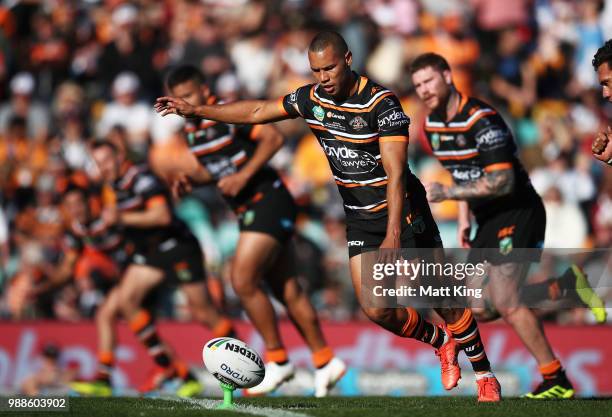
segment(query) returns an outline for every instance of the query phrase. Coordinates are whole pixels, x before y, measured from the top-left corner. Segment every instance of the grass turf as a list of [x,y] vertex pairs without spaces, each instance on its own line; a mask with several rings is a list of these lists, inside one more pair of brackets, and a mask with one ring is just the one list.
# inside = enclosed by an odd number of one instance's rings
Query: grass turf
[[0,415],[15,417],[60,417],[64,416],[103,417],[149,417],[234,416],[259,415],[273,417],[332,417],[379,416],[395,417],[446,416],[476,417],[485,416],[532,416],[541,417],[552,416],[557,417],[583,415],[596,416],[612,416],[612,399],[586,399],[547,401],[537,401],[514,398],[505,399],[501,404],[477,404],[475,398],[465,397],[340,397],[320,399],[300,397],[250,398],[239,398],[236,402],[239,406],[231,411],[214,410],[219,400],[182,400],[115,397],[117,398],[70,398],[70,410],[66,412],[34,412],[0,411]]

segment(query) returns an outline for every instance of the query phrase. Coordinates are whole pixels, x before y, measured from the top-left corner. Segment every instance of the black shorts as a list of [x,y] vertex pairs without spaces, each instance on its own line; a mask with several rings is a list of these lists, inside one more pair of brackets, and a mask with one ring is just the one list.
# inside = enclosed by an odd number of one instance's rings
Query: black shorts
[[485,260],[496,265],[507,263],[520,263],[539,262],[543,246],[546,226],[546,214],[541,199],[536,199],[530,206],[513,208],[494,214],[489,217],[477,220],[478,226],[476,236],[471,242],[472,249],[469,256],[470,262],[481,262]]
[[187,234],[182,236],[169,238],[154,246],[142,248],[137,248],[131,258],[131,263],[135,264],[144,265],[163,270],[165,274],[165,282],[170,285],[179,285],[205,281],[206,277],[204,262],[204,256],[198,241],[192,234]]
[[[403,216],[400,239],[402,248],[438,248],[443,246],[439,231],[428,204],[425,191],[420,182],[412,187],[404,204],[407,215]],[[346,224],[349,258],[367,252],[377,250],[385,239],[388,217],[372,220],[368,220],[347,218]]]
[[237,213],[240,232],[247,231],[264,233],[270,235],[282,244],[288,241],[293,235],[295,228],[295,224],[297,213],[297,208],[294,199],[281,181],[277,180],[272,187],[265,192],[261,194],[261,198],[254,202],[249,203],[244,209]]

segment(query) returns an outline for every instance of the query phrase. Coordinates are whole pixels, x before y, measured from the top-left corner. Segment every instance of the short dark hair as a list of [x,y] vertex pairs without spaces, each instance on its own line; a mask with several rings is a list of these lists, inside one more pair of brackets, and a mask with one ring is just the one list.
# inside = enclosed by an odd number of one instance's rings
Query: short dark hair
[[438,54],[429,52],[431,53],[425,53],[420,55],[414,59],[409,68],[410,74],[413,74],[418,71],[427,67],[431,66],[435,70],[441,72],[451,69],[446,59],[442,56]]
[[603,46],[598,49],[592,61],[592,65],[596,71],[603,63],[607,63],[612,70],[612,39],[609,39]]
[[170,90],[176,86],[185,82],[193,80],[197,83],[201,84],[205,84],[206,79],[202,71],[201,71],[196,67],[192,65],[181,65],[171,70],[167,76],[166,81],[166,87]]
[[116,145],[111,142],[107,140],[97,140],[99,141],[94,141],[91,146],[91,150],[92,152],[98,149],[100,149],[106,147],[110,148],[113,153],[117,154],[119,151]]
[[343,37],[337,32],[333,31],[322,31],[317,34],[312,40],[309,46],[309,52],[320,52],[327,48],[327,47],[331,46],[335,52],[342,56],[343,56],[347,53],[349,49],[347,44]]

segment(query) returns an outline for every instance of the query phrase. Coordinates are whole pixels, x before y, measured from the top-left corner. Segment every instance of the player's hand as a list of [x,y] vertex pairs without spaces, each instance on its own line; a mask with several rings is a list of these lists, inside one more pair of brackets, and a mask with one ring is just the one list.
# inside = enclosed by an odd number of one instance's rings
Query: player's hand
[[461,248],[469,248],[471,247],[470,243],[470,239],[471,225],[468,223],[464,223],[460,222],[458,225],[458,241]]
[[447,193],[448,187],[436,182],[432,183],[425,184],[426,194],[427,192],[427,198],[429,202],[440,202],[448,199],[448,195]]
[[387,234],[385,238],[379,247],[378,262],[381,263],[387,263],[392,264],[399,259],[401,255],[400,251],[401,247],[401,243],[399,234],[395,234],[391,235]]
[[192,185],[190,179],[184,174],[179,174],[173,178],[170,185],[171,191],[173,198],[177,200],[184,195],[191,193],[192,189]]
[[186,101],[184,99],[167,96],[157,98],[154,108],[156,112],[161,113],[162,116],[165,116],[169,114],[176,114],[180,116],[187,117],[192,117],[196,115],[196,107],[190,104]]
[[234,197],[244,188],[250,178],[240,172],[232,174],[222,178],[218,181],[217,186],[223,195]]
[[592,147],[592,151],[595,158],[602,161],[606,163],[612,159],[612,128],[608,126],[606,132],[599,132],[593,142]]

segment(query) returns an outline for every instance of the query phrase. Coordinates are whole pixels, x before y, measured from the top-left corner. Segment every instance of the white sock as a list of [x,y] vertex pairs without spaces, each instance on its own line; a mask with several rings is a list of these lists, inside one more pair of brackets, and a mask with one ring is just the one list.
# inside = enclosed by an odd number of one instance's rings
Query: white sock
[[477,382],[478,381],[484,378],[493,378],[495,377],[493,372],[489,371],[485,372],[477,373],[475,374]]

